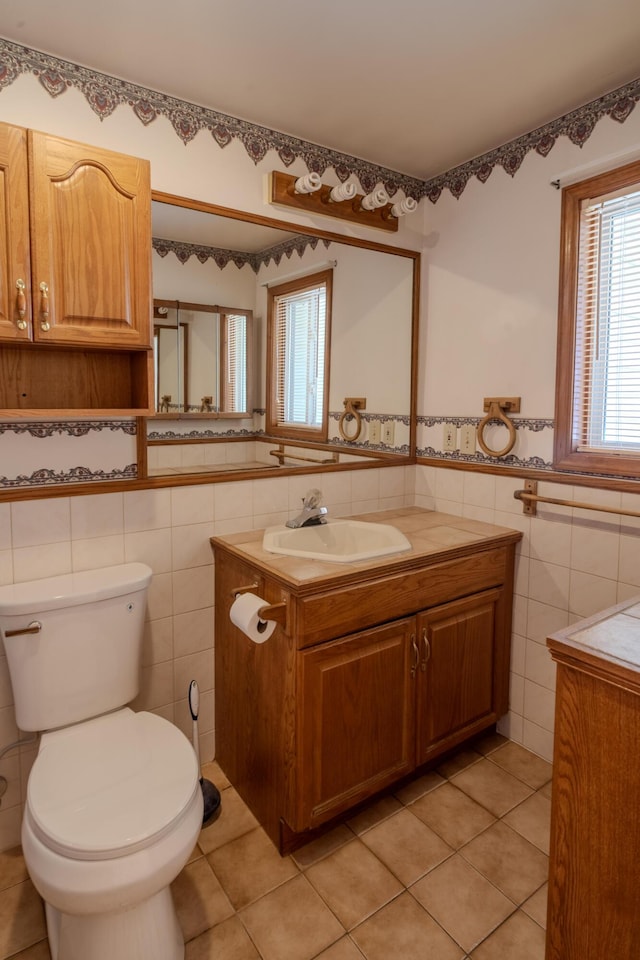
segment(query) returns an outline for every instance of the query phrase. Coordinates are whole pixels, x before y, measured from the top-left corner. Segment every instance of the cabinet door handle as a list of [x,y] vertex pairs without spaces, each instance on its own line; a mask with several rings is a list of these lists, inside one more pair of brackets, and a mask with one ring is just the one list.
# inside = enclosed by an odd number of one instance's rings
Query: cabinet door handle
[[420,664],[420,668],[422,672],[426,672],[427,666],[427,662],[429,661],[431,654],[430,642],[429,642],[427,634],[427,629],[425,626],[422,631],[422,639],[424,647],[424,656]]
[[410,672],[411,679],[415,678],[419,661],[419,652],[416,640],[415,634],[411,634],[411,641],[413,661]]
[[42,331],[46,332],[50,329],[49,316],[49,289],[48,284],[43,281],[40,283],[39,288],[41,293],[40,304],[40,325]]
[[26,297],[25,292],[26,286],[24,280],[18,279],[16,283],[17,294],[16,295],[16,309],[18,317],[17,324],[18,329],[23,330],[27,328],[27,321],[24,319],[26,314]]

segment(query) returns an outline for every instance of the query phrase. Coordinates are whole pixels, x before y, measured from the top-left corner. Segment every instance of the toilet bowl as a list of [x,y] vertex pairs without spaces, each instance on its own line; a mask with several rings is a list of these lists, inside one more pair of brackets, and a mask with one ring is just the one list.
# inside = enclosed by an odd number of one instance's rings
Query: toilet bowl
[[194,753],[188,741],[174,725],[150,713],[135,713],[127,709],[44,735],[30,775],[22,831],[23,851],[32,881],[47,905],[47,919],[52,957],[62,960],[137,960],[144,956],[173,960],[183,957],[183,939],[167,889],[191,855],[201,826],[203,805]]
[[52,960],[183,960],[184,942],[169,887],[191,855],[202,824],[203,801],[195,752],[185,735],[170,722],[149,712],[135,712],[126,705],[137,692],[146,591],[152,571],[136,563],[0,588],[0,622],[14,694],[17,723],[22,730],[44,731],[29,777],[22,829],[23,854],[31,879],[44,900]]

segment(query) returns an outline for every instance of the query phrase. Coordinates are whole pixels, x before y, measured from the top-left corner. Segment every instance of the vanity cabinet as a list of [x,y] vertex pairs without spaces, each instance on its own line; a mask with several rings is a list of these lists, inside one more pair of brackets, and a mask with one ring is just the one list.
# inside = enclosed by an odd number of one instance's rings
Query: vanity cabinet
[[[216,760],[282,853],[307,840],[311,832],[494,724],[508,708],[509,657],[515,547],[522,534],[486,525],[493,534],[464,545],[423,554],[418,543],[410,553],[337,571],[338,565],[310,564],[267,554],[249,540],[250,534],[211,538],[216,564],[215,634],[216,678]],[[229,612],[237,591],[250,589],[271,604],[284,603],[285,620],[265,643],[254,643],[230,622]],[[426,512],[407,510],[419,522]]]
[[0,124],[0,228],[7,239],[0,254],[0,406],[2,415],[147,413],[151,410],[152,368],[150,329],[151,289],[150,171],[147,161],[9,125]]
[[546,960],[631,960],[638,956],[640,940],[640,912],[637,899],[640,886],[640,643],[640,604],[637,597],[554,634],[547,641],[557,668]]

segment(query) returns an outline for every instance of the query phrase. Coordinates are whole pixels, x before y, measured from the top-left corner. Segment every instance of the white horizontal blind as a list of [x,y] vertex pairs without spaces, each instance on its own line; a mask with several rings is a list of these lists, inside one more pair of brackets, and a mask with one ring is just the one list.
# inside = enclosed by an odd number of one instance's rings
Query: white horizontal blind
[[276,421],[279,425],[286,424],[318,428],[322,425],[323,415],[326,328],[326,282],[275,297],[276,325]]
[[223,319],[225,326],[225,346],[226,350],[225,363],[225,392],[223,408],[226,412],[246,412],[247,384],[247,357],[246,316],[237,314],[224,314]]
[[581,212],[577,301],[576,362],[574,385],[574,441],[580,451],[602,452],[636,455],[640,452],[640,183],[624,193],[583,201]]

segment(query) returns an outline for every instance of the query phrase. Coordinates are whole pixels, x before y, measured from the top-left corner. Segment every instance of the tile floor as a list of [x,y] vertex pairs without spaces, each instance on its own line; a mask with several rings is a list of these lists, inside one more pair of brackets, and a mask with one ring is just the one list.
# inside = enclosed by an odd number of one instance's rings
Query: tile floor
[[[206,765],[204,774],[222,790],[222,812],[219,820],[203,831],[190,860],[172,887],[186,942],[186,960],[386,960],[390,955],[407,960],[544,960],[551,765],[513,743],[493,733],[408,786],[373,803],[362,812],[286,859],[280,856],[216,764]],[[28,877],[19,849],[0,854],[0,959],[49,960],[43,906]]]

